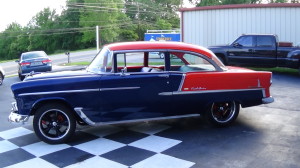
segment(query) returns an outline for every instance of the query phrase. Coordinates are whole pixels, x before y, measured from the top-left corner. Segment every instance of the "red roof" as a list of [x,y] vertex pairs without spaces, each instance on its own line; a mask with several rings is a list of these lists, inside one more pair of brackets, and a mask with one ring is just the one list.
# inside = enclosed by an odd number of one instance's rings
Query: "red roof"
[[181,42],[161,42],[140,41],[136,42],[129,42],[113,43],[106,46],[112,51],[123,50],[162,50],[166,49],[173,50],[181,50],[194,52],[199,53],[206,56],[210,58],[212,58],[212,54],[213,55],[211,51],[203,47],[191,44],[189,44]]

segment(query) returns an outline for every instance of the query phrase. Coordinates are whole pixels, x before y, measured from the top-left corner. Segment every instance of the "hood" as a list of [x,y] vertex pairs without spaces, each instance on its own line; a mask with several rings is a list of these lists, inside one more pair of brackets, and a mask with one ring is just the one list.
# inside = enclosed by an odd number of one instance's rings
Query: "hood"
[[43,79],[60,78],[65,77],[63,78],[70,77],[75,77],[82,76],[91,75],[94,73],[88,72],[85,70],[81,70],[83,71],[68,71],[54,72],[42,73],[38,73],[28,76],[23,80],[25,81],[29,81]]

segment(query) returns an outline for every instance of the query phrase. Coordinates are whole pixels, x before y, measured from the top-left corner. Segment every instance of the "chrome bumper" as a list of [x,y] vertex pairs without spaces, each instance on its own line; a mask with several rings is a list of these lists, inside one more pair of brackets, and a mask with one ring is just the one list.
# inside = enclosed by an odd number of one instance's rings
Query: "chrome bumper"
[[8,118],[8,121],[12,123],[23,124],[25,124],[28,120],[30,116],[28,115],[21,115],[17,113],[18,111],[16,104],[16,102],[12,103],[12,110]]
[[263,104],[268,104],[274,102],[274,98],[272,97],[266,97],[268,98],[263,98],[262,101]]

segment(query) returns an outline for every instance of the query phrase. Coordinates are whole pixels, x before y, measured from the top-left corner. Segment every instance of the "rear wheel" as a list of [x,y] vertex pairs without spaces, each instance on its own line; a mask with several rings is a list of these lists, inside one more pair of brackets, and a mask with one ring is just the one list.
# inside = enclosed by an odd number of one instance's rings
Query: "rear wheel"
[[37,110],[33,120],[33,127],[36,134],[41,140],[47,143],[52,144],[57,144],[66,142],[74,133],[76,128],[76,121],[70,109],[63,105],[55,103],[50,103],[52,104],[47,104],[41,107]]
[[230,102],[218,102],[212,103],[205,113],[205,117],[208,122],[216,126],[226,126],[230,124],[235,121],[239,113],[240,107],[240,106],[237,102],[233,101],[228,101]]

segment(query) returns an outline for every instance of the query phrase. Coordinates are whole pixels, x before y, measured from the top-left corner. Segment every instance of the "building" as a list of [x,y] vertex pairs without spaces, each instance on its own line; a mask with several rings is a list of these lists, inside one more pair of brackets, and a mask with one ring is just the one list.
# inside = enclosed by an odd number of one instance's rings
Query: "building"
[[288,3],[277,3],[275,4],[247,4],[231,5],[213,6],[189,8],[184,8],[180,9],[181,15],[181,40],[184,42],[191,43],[207,47],[208,46],[222,44],[228,44],[234,41],[239,36],[242,34],[277,34],[279,38],[279,41],[286,41],[293,42],[294,45],[300,45],[300,4]]

